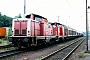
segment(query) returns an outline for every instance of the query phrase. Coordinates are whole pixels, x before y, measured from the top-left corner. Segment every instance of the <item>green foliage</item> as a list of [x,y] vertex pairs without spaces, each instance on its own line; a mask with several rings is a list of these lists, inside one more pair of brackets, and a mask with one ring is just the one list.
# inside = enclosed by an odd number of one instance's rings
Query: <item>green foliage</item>
[[49,21],[48,24],[49,24],[53,23]]
[[12,31],[11,26],[8,31],[8,36],[11,36],[12,35]]
[[86,53],[84,52],[86,51],[81,51],[79,55],[77,56],[80,58],[84,58],[90,55],[90,52]]
[[1,38],[0,41],[0,46],[7,45],[11,43],[5,38]]
[[22,18],[21,14],[18,15],[13,18]]
[[0,27],[7,27],[11,26],[12,22],[12,18],[5,15],[2,15],[0,11]]
[[[1,11],[0,14],[0,27],[11,27],[12,25],[12,21],[14,19],[8,16],[4,15],[2,15]],[[22,18],[21,15],[21,14],[18,15],[13,18],[21,18]]]

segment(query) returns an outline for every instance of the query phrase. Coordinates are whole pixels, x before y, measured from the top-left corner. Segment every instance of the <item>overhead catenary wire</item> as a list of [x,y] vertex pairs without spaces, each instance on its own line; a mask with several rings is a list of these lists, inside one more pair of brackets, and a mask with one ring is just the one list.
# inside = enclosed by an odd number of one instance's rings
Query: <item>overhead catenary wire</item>
[[74,9],[73,9],[68,0],[66,0],[66,1],[71,8],[74,13],[78,18],[80,16],[77,16],[78,14],[77,15]]
[[57,15],[46,9],[35,3],[31,1],[30,0],[31,3],[40,8],[48,12],[49,13],[55,15],[53,16],[57,16]]
[[[79,17],[80,18],[82,16],[78,16],[78,12],[77,14],[76,12],[71,5],[68,0],[65,1],[67,2],[69,6],[72,10],[75,16]],[[55,7],[58,9],[61,9],[57,7]],[[55,15],[58,17],[60,15]],[[44,1],[44,3],[45,3],[45,2]],[[69,14],[69,16],[70,16],[70,15]]]
[[[79,15],[75,13],[77,12],[72,8],[72,7],[68,0],[66,0],[66,1],[74,13],[77,17],[80,17],[76,15]],[[60,9],[60,6],[59,8],[56,6],[57,9]],[[44,3],[45,3],[45,2],[44,1]],[[58,15],[57,14],[57,16],[58,16]]]
[[[40,8],[54,16],[58,18],[59,15],[58,15],[51,11],[45,8],[44,8],[41,6],[37,4],[32,1],[29,2]],[[69,2],[67,1],[69,0],[66,0],[66,1],[72,10],[74,14],[75,15],[78,17],[79,17],[78,14],[76,14],[76,13]],[[57,8],[58,10],[58,7],[56,7]],[[50,6],[50,8],[51,8],[51,7]],[[61,8],[59,8],[59,9],[60,9]]]

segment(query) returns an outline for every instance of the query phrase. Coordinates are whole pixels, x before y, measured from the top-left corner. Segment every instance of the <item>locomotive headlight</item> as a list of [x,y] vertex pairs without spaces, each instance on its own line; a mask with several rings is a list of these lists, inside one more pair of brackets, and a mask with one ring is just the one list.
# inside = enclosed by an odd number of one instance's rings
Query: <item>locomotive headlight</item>
[[30,33],[30,31],[27,32]]
[[28,31],[28,36],[30,36],[30,31]]

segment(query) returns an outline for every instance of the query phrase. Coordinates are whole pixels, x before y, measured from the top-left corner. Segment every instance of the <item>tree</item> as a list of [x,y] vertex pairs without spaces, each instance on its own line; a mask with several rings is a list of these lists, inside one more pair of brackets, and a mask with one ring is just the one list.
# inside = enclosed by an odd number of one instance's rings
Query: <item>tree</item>
[[48,23],[50,24],[53,23],[49,21]]
[[18,15],[13,18],[22,18],[21,14]]
[[11,26],[12,22],[12,18],[5,15],[2,15],[0,11],[0,27],[7,27]]

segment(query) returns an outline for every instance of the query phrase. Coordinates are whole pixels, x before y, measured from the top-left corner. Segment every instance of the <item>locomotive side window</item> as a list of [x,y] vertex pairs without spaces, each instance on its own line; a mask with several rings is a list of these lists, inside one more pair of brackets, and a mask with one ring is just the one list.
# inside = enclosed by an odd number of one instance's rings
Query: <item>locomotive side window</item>
[[38,21],[42,21],[42,19],[38,17],[35,17],[35,20]]

